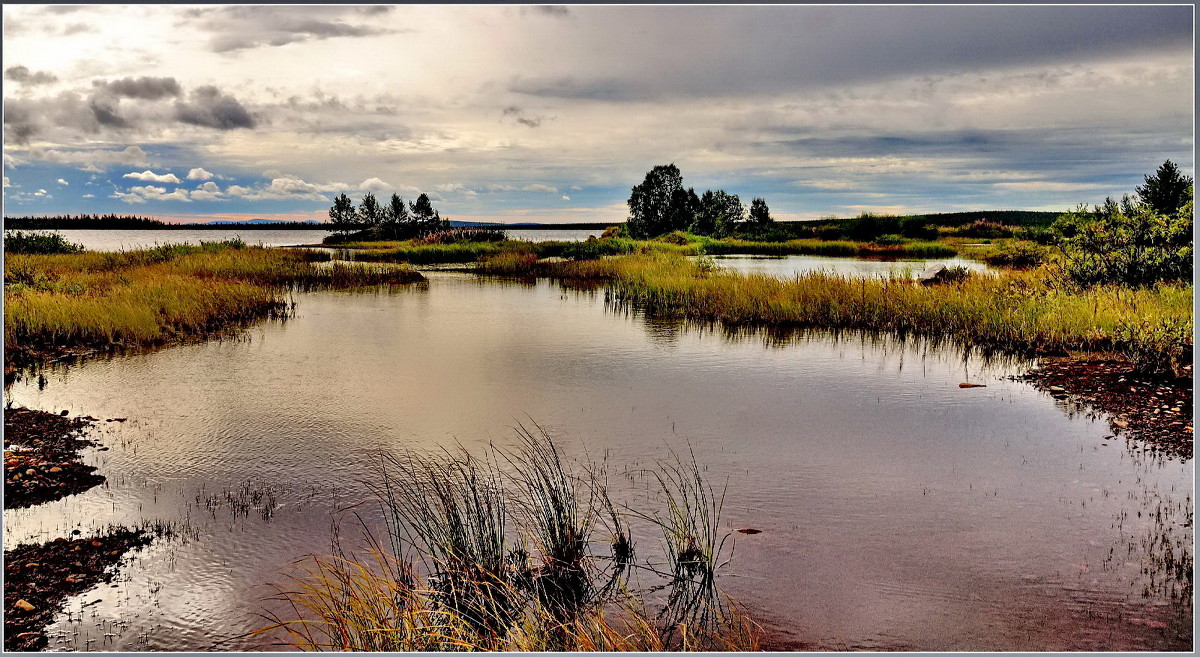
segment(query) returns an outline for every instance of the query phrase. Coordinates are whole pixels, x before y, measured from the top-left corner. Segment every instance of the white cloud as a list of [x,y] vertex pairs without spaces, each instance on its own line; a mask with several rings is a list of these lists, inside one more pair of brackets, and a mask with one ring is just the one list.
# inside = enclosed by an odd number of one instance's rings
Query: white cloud
[[10,180],[7,176],[3,176],[3,188],[15,187],[15,186],[11,184]]
[[143,203],[149,200],[190,202],[191,199],[187,190],[178,188],[168,193],[165,187],[149,185],[130,187],[127,193],[117,191],[109,198],[117,198],[128,203]]
[[111,198],[115,198],[127,203],[134,204],[141,204],[146,203],[146,199],[144,197],[131,193],[123,193],[118,191],[109,196]]
[[214,177],[213,173],[209,172],[202,168],[191,168],[186,177],[187,180],[208,180]]
[[561,200],[565,201],[569,201],[571,200],[570,196],[566,195],[562,195]]
[[95,198],[95,196],[96,195],[88,193],[90,194],[86,194],[82,195],[82,198],[88,199]]
[[149,170],[139,172],[131,172],[124,175],[123,178],[130,178],[145,182],[169,183],[178,184],[181,182],[178,177],[171,173],[161,174],[157,174]]
[[554,193],[558,192],[557,188],[549,185],[541,184],[530,184],[521,188],[522,191],[537,192]]
[[358,186],[359,191],[385,191],[393,189],[393,186],[377,177],[373,177],[363,181]]
[[328,198],[322,195],[322,192],[330,192],[348,188],[347,186],[335,183],[322,185],[307,182],[295,176],[284,174],[274,171],[270,171],[266,173],[276,175],[267,186],[248,187],[237,185],[231,185],[226,190],[227,195],[251,201],[266,200],[309,200],[327,202]]
[[66,180],[62,178],[58,178],[56,181],[58,185],[64,186],[68,186],[69,184]]
[[43,189],[38,189],[33,195],[36,197],[53,198],[52,195],[48,194],[47,190]]
[[190,192],[190,199],[198,201],[208,201],[223,200],[223,194],[216,183],[210,181],[202,184],[196,189]]

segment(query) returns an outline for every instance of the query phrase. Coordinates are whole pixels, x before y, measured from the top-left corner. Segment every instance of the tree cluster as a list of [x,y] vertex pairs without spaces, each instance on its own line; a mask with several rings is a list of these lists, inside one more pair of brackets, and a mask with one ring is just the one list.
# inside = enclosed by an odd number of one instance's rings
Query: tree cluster
[[1191,280],[1193,273],[1193,180],[1180,173],[1176,165],[1168,160],[1151,176],[1145,176],[1145,185],[1135,188],[1136,196],[1125,195],[1119,202],[1111,198],[1089,210],[1085,205],[1059,218],[1052,226],[1056,244],[1063,255],[1064,271],[1070,279],[1081,285],[1116,283],[1134,286],[1149,286],[1162,281]]
[[434,208],[427,194],[421,193],[415,201],[407,203],[397,194],[393,194],[386,205],[380,203],[370,191],[362,199],[357,209],[345,193],[339,194],[329,212],[330,221],[343,232],[360,231],[370,231],[375,239],[393,239],[402,240],[415,238],[448,229],[450,222],[441,218],[440,213]]
[[628,234],[635,238],[651,238],[678,230],[685,230],[697,234],[711,236],[727,236],[740,227],[761,227],[773,223],[766,201],[761,198],[753,199],[748,213],[739,196],[720,190],[709,190],[698,196],[693,188],[684,188],[681,172],[674,164],[655,166],[647,173],[643,182],[632,188],[628,204],[630,212],[626,227]]

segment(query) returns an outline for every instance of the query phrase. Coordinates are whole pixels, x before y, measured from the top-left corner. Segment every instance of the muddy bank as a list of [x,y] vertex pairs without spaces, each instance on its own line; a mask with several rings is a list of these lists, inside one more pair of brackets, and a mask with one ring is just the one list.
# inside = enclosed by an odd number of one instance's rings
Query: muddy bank
[[1113,434],[1139,442],[1152,451],[1185,460],[1193,456],[1193,382],[1189,366],[1186,378],[1159,379],[1136,375],[1128,363],[1116,360],[1052,358],[1043,360],[1039,367],[1020,377],[1061,400],[1073,402],[1106,415]]
[[46,649],[48,641],[44,631],[60,610],[68,597],[81,593],[101,583],[110,581],[116,573],[116,566],[126,552],[149,544],[151,537],[147,532],[118,529],[104,535],[92,538],[58,539],[42,545],[22,545],[5,552],[4,617],[4,651],[28,651]]
[[96,444],[81,437],[96,418],[71,417],[22,408],[5,408],[4,415],[5,509],[21,508],[56,500],[85,491],[104,482],[105,478],[95,472],[96,468],[83,464],[79,456],[79,450]]

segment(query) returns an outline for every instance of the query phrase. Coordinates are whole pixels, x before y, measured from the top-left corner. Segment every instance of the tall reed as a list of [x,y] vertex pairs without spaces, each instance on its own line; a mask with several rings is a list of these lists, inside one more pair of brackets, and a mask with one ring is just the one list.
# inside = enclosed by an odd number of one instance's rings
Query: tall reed
[[[292,644],[307,648],[354,650],[592,650],[755,649],[758,629],[717,592],[716,576],[724,540],[719,530],[720,505],[694,460],[676,459],[646,473],[656,483],[667,506],[661,510],[636,510],[612,500],[602,465],[568,462],[547,432],[535,424],[530,428],[518,425],[515,445],[491,448],[481,458],[462,451],[385,458],[381,479],[373,486],[387,517],[388,547],[373,541],[366,559],[338,555],[305,560],[290,589],[279,593],[296,617],[279,619],[263,631],[283,630]],[[628,522],[631,517],[663,531],[665,553],[659,559],[637,558]],[[639,590],[628,576],[635,571],[655,580],[656,585]],[[665,600],[647,601],[645,595],[667,587]]]

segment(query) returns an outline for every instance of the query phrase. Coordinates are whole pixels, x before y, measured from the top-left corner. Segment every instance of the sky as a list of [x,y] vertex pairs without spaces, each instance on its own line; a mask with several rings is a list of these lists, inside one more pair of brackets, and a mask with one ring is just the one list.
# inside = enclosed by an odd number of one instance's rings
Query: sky
[[796,220],[874,212],[919,213],[990,209],[1066,210],[1130,192],[1166,158],[1194,176],[1193,7],[1189,6],[186,6],[3,6],[4,213],[9,216],[116,212],[180,221],[251,218],[324,220],[336,194],[414,197],[426,192],[444,217],[472,221],[623,222],[630,191],[654,165],[675,163],[689,186],[766,199],[775,219]]

